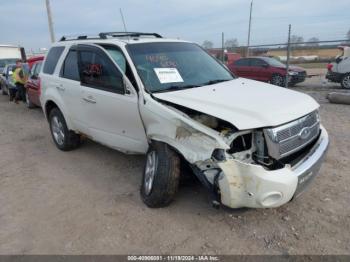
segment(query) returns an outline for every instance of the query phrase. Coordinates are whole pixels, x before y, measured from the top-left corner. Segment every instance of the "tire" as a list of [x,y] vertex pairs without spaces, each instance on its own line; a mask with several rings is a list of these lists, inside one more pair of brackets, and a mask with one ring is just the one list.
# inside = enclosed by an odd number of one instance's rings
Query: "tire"
[[173,200],[178,190],[180,177],[180,156],[166,144],[159,142],[154,142],[150,147],[147,154],[145,167],[144,169],[140,194],[143,201],[149,208],[158,208],[168,206]]
[[276,74],[272,75],[272,77],[270,83],[274,85],[284,87],[285,85],[285,77],[281,76],[283,75],[277,74]]
[[25,90],[25,100],[27,101],[25,101],[27,108],[32,109],[36,107],[30,100],[28,94],[27,90],[26,92]]
[[72,150],[76,148],[80,145],[80,135],[79,135],[72,131],[68,130],[66,122],[63,115],[59,109],[57,108],[53,108],[50,113],[49,116],[49,121],[51,134],[55,144],[56,144],[57,148],[63,151],[68,151]]
[[350,89],[350,73],[349,73],[347,74],[346,74],[342,77],[341,82],[341,84],[342,88],[346,89]]

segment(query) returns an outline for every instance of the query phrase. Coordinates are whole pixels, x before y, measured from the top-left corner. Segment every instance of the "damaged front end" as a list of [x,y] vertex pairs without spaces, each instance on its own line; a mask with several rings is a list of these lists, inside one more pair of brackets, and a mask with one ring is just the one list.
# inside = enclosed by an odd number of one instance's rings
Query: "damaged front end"
[[[291,123],[274,128],[261,128],[249,130],[239,130],[230,123],[212,116],[181,106],[169,102],[152,100],[144,105],[142,112],[142,116],[145,123],[146,132],[149,139],[167,143],[180,153],[191,166],[198,179],[208,188],[212,195],[214,205],[222,204],[232,208],[246,207],[259,208],[276,207],[286,203],[299,194],[302,190],[311,180],[319,169],[328,146],[328,134],[320,125],[317,113],[297,120]],[[307,142],[299,140],[300,135],[304,135],[306,127],[310,133]],[[292,146],[292,150],[288,151]]]

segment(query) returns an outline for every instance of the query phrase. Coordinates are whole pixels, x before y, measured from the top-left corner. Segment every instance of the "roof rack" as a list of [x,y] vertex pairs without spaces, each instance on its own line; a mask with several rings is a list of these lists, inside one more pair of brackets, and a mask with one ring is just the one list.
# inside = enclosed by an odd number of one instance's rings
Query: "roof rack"
[[151,33],[133,32],[103,32],[99,34],[100,38],[105,39],[109,36],[110,37],[136,37],[138,38],[144,36],[152,36],[156,38],[161,38],[163,37],[159,34],[155,33]]
[[138,38],[144,36],[148,37],[149,36],[157,38],[162,38],[162,37],[160,34],[154,33],[152,33],[132,32],[102,32],[97,35],[99,36],[90,36],[86,35],[74,36],[62,36],[60,40],[58,41],[65,41],[78,40],[97,39],[107,39],[108,37],[117,38],[133,37]]

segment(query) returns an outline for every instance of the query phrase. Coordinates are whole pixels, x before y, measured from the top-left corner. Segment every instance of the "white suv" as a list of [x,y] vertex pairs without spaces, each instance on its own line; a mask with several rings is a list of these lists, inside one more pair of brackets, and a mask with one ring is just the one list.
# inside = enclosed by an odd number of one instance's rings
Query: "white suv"
[[99,33],[97,38],[82,36],[75,39],[63,38],[52,46],[45,60],[41,75],[42,84],[41,103],[49,123],[53,139],[58,148],[65,151],[78,147],[82,135],[114,149],[130,154],[147,154],[141,189],[141,197],[148,207],[160,207],[168,205],[173,199],[179,184],[181,162],[188,163],[199,180],[210,190],[214,205],[222,204],[232,208],[245,207],[261,208],[276,207],[286,203],[299,194],[318,172],[328,146],[328,136],[326,130],[321,126],[318,111],[319,105],[310,97],[304,94],[260,82],[236,77],[223,65],[196,44],[178,40],[165,39],[156,33]]
[[339,46],[338,48],[342,51],[341,55],[337,56],[335,62],[331,63],[330,62],[327,66],[328,69],[326,77],[329,81],[333,82],[340,83],[342,87],[346,89],[350,89],[350,47],[346,46]]

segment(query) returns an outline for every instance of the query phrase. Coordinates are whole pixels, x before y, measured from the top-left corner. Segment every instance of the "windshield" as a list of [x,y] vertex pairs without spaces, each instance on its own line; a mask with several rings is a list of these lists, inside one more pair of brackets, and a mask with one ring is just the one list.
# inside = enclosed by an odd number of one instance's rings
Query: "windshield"
[[276,67],[286,67],[286,65],[274,58],[266,57],[262,58],[271,66]]
[[17,58],[13,59],[0,59],[0,68],[2,68],[6,66],[7,64],[11,64],[16,63],[16,61],[19,59]]
[[164,43],[153,43],[131,44],[127,48],[146,89],[150,92],[162,92],[202,86],[216,83],[224,81],[228,81],[233,79],[232,74],[219,63],[196,44],[179,42],[168,42]]

